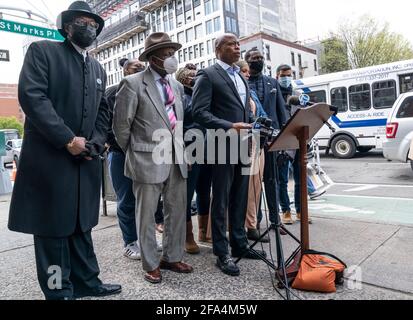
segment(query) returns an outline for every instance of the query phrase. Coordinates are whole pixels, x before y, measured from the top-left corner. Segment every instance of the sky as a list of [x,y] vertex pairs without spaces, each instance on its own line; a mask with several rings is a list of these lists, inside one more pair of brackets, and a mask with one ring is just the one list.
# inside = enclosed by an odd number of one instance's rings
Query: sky
[[[325,37],[330,31],[334,31],[343,20],[368,14],[380,20],[389,22],[391,30],[403,34],[413,45],[413,31],[411,25],[413,9],[413,0],[392,0],[391,2],[382,0],[296,0],[298,36],[298,40],[305,40],[321,38]],[[20,69],[23,62],[23,41],[25,37],[20,35],[0,31],[0,49],[5,49],[10,50],[11,62],[0,62],[0,83],[17,83]],[[58,14],[69,6],[72,0],[0,0],[0,6],[11,6],[29,9],[35,12],[40,12],[47,16],[50,20],[55,21]],[[4,16],[3,19],[16,20],[9,16]]]

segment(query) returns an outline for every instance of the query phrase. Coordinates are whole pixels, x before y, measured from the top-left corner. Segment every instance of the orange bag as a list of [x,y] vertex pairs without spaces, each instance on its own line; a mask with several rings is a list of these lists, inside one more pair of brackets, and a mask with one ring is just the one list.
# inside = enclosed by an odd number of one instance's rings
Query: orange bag
[[300,290],[328,293],[332,293],[336,292],[336,283],[339,284],[343,281],[344,270],[347,268],[346,264],[336,257],[331,254],[313,251],[306,251],[302,257],[298,274],[293,283],[292,288]]

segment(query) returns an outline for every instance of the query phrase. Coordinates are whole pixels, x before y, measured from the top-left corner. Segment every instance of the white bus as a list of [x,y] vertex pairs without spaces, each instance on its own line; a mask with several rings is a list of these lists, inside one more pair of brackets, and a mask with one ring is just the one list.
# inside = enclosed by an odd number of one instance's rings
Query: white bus
[[319,142],[320,147],[332,151],[335,157],[346,159],[353,158],[357,151],[367,152],[374,148],[381,149],[386,135],[386,125],[387,119],[391,112],[394,103],[400,94],[413,90],[413,60],[398,62],[324,75],[294,81],[294,89],[310,96],[312,102],[325,102],[338,108],[338,114],[328,121],[335,130],[334,133],[325,125],[316,137]]

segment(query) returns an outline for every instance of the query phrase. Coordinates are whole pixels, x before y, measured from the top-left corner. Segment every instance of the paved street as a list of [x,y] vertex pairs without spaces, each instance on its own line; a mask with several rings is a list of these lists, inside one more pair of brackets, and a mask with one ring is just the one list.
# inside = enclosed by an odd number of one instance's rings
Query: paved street
[[[316,201],[310,201],[310,209],[314,222],[310,229],[311,245],[313,249],[329,252],[339,256],[348,264],[351,274],[347,274],[347,281],[344,287],[338,287],[337,293],[327,295],[294,291],[296,296],[302,299],[334,299],[341,300],[354,299],[358,300],[395,299],[413,299],[413,240],[413,173],[407,164],[388,163],[379,154],[373,153],[365,157],[344,161],[326,157],[322,157],[323,168],[336,183],[323,197]],[[198,299],[213,299],[235,300],[246,299],[277,300],[281,299],[272,286],[271,273],[263,262],[241,260],[241,276],[237,278],[230,278],[222,274],[215,266],[215,262],[210,245],[203,245],[201,254],[197,256],[186,256],[185,260],[194,266],[195,272],[190,275],[179,275],[168,272],[164,272],[164,282],[158,286],[149,285],[142,278],[143,273],[139,262],[132,262],[122,256],[122,245],[120,233],[115,215],[115,203],[110,203],[109,208],[109,217],[103,217],[93,234],[97,256],[100,263],[102,280],[121,283],[123,287],[123,293],[113,299],[177,299],[181,300]],[[37,285],[32,240],[31,236],[13,233],[7,230],[7,219],[10,197],[4,195],[0,200],[0,299],[42,299],[41,291]],[[296,246],[291,239],[283,237],[284,254],[289,255]],[[270,247],[264,246],[265,250],[275,256],[274,243]],[[290,228],[294,234],[299,235],[299,223]],[[353,282],[354,277],[362,282]]]

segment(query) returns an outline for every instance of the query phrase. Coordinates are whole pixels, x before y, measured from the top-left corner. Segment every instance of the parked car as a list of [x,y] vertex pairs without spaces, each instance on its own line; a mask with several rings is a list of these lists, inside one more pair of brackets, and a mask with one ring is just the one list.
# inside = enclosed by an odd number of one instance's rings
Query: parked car
[[386,129],[386,139],[383,144],[383,155],[389,160],[403,162],[405,163],[409,161],[413,171],[413,160],[409,160],[408,155],[410,150],[411,145],[413,138],[413,92],[407,92],[409,93],[402,94],[396,101],[393,107],[392,112],[388,119]]
[[7,154],[4,158],[4,164],[8,164],[13,163],[14,160],[16,162],[16,166],[18,166],[20,155],[22,144],[23,139],[15,139],[7,141],[6,146],[6,154]]

